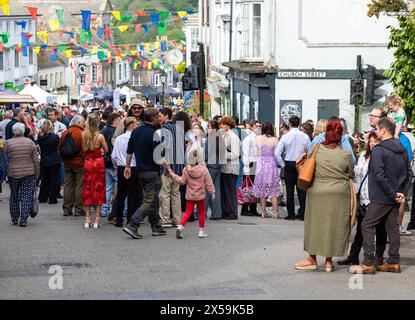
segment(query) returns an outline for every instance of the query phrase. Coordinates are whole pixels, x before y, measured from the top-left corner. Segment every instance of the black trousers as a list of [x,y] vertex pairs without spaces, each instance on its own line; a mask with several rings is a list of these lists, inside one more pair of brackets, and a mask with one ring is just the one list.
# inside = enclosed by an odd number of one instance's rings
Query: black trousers
[[412,186],[412,202],[411,213],[410,222],[411,224],[415,224],[415,183],[413,183]]
[[375,265],[376,258],[374,254],[375,250],[374,240],[375,234],[375,227],[382,221],[384,221],[387,234],[390,242],[389,249],[389,256],[388,263],[393,264],[399,263],[400,255],[399,256],[400,240],[400,236],[398,218],[398,211],[399,205],[387,205],[374,203],[372,202],[369,206],[361,226],[363,237],[363,241],[364,259],[363,264],[368,265]]
[[[241,212],[244,212],[257,213],[257,203],[251,203],[249,204],[244,204],[243,203]],[[255,175],[251,175],[249,176],[253,184],[255,181]],[[243,179],[242,184],[243,182],[247,176],[243,176]]]
[[135,229],[139,227],[141,221],[145,219],[147,215],[153,231],[158,231],[161,227],[159,212],[159,198],[158,198],[161,187],[161,183],[160,172],[139,172],[138,175],[139,179],[139,183],[142,185],[144,193],[144,200],[140,207],[136,211],[130,220],[129,226]]
[[117,188],[117,194],[114,202],[115,208],[115,215],[118,222],[123,223],[123,216],[125,200],[127,199],[128,206],[127,213],[127,222],[129,222],[134,212],[138,209],[142,202],[142,188],[139,182],[139,180],[137,168],[131,168],[131,175],[130,179],[125,179],[124,174],[125,167],[120,166],[117,170],[118,183]]
[[[356,232],[354,240],[351,246],[349,257],[355,260],[358,260],[360,252],[362,248],[363,244],[363,237],[361,227],[364,216],[362,215],[358,215],[357,218]],[[386,248],[387,240],[387,235],[385,227],[385,221],[383,220],[375,227],[376,231],[376,250],[375,254],[377,259],[379,260],[383,258],[384,252]]]
[[39,196],[39,202],[47,202],[49,199],[49,202],[57,202],[58,191],[60,188],[60,174],[61,164],[53,166],[40,166],[41,180]]
[[222,217],[224,218],[228,217],[229,218],[238,218],[237,195],[237,185],[236,187],[238,177],[237,175],[221,173],[221,197]]
[[295,218],[294,192],[296,187],[300,205],[298,212],[298,217],[304,217],[306,200],[306,192],[297,188],[298,174],[296,167],[296,162],[290,161],[285,161],[285,178],[287,198],[287,205],[288,217]]

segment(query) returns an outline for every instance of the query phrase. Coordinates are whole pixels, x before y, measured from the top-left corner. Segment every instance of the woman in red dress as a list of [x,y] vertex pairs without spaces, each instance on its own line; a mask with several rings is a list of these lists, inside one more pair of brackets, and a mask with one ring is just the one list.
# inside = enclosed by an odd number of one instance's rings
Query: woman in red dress
[[85,153],[84,172],[82,194],[82,200],[86,213],[85,229],[91,227],[91,206],[95,206],[95,221],[93,225],[94,228],[98,228],[101,226],[99,222],[100,216],[101,206],[106,203],[105,165],[102,150],[106,153],[109,151],[104,136],[99,133],[99,127],[100,119],[99,115],[95,113],[88,114],[88,116],[85,130],[82,135],[82,146]]

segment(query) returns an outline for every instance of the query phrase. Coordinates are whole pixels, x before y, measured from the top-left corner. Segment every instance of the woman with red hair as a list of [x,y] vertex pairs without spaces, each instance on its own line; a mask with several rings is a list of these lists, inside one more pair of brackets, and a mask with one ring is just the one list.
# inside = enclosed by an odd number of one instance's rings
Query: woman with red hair
[[300,270],[317,270],[318,267],[316,257],[321,256],[326,257],[325,266],[325,271],[330,272],[334,270],[334,265],[332,261],[332,257],[337,256],[343,256],[347,253],[348,245],[351,204],[350,181],[354,177],[353,162],[351,153],[341,148],[341,143],[343,128],[340,121],[337,117],[333,117],[328,121],[325,136],[325,141],[317,146],[316,158],[316,163],[313,183],[307,191],[307,198],[305,214],[304,249],[309,255],[306,260],[299,262],[295,265],[295,269]]

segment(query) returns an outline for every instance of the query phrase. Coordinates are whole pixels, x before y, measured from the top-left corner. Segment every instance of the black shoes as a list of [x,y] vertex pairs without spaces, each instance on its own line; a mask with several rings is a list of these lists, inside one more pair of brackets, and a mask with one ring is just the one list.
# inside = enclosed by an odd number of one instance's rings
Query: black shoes
[[223,219],[228,220],[238,220],[238,217],[236,216],[227,216]]
[[296,220],[304,221],[304,216],[298,215],[296,216],[295,217]]
[[114,225],[114,227],[122,227],[123,225],[123,221],[117,221]]
[[63,216],[71,216],[74,214],[71,212],[64,212]]
[[167,233],[164,229],[160,228],[161,229],[153,230],[152,232],[152,236],[163,236],[167,234]]
[[59,193],[57,197],[59,199],[63,199],[63,196]]
[[286,203],[284,201],[280,201],[278,205],[278,206],[285,207],[286,207]]
[[283,219],[285,220],[289,220],[294,221],[295,219],[295,217],[289,216],[288,216]]
[[337,261],[337,264],[340,265],[359,265],[359,259],[356,259],[352,257],[348,256],[346,259]]
[[220,220],[224,218],[221,217],[210,217],[209,220]]
[[407,230],[415,230],[415,223],[411,222],[410,222],[407,227]]
[[26,227],[26,223],[19,223],[19,226],[22,227]]
[[143,237],[142,235],[138,234],[137,228],[133,229],[132,227],[128,226],[123,228],[123,231],[132,237],[132,238],[137,239],[142,239]]
[[58,204],[58,201],[56,200],[50,200],[49,199],[48,204]]
[[246,211],[242,212],[241,211],[241,216],[254,216],[254,214],[250,212]]

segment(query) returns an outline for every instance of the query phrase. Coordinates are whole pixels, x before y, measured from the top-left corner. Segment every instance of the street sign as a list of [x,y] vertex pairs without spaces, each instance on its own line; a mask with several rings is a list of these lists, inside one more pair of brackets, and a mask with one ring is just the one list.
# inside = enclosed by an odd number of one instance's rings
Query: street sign
[[41,79],[40,82],[40,86],[47,86],[47,80],[45,79]]

